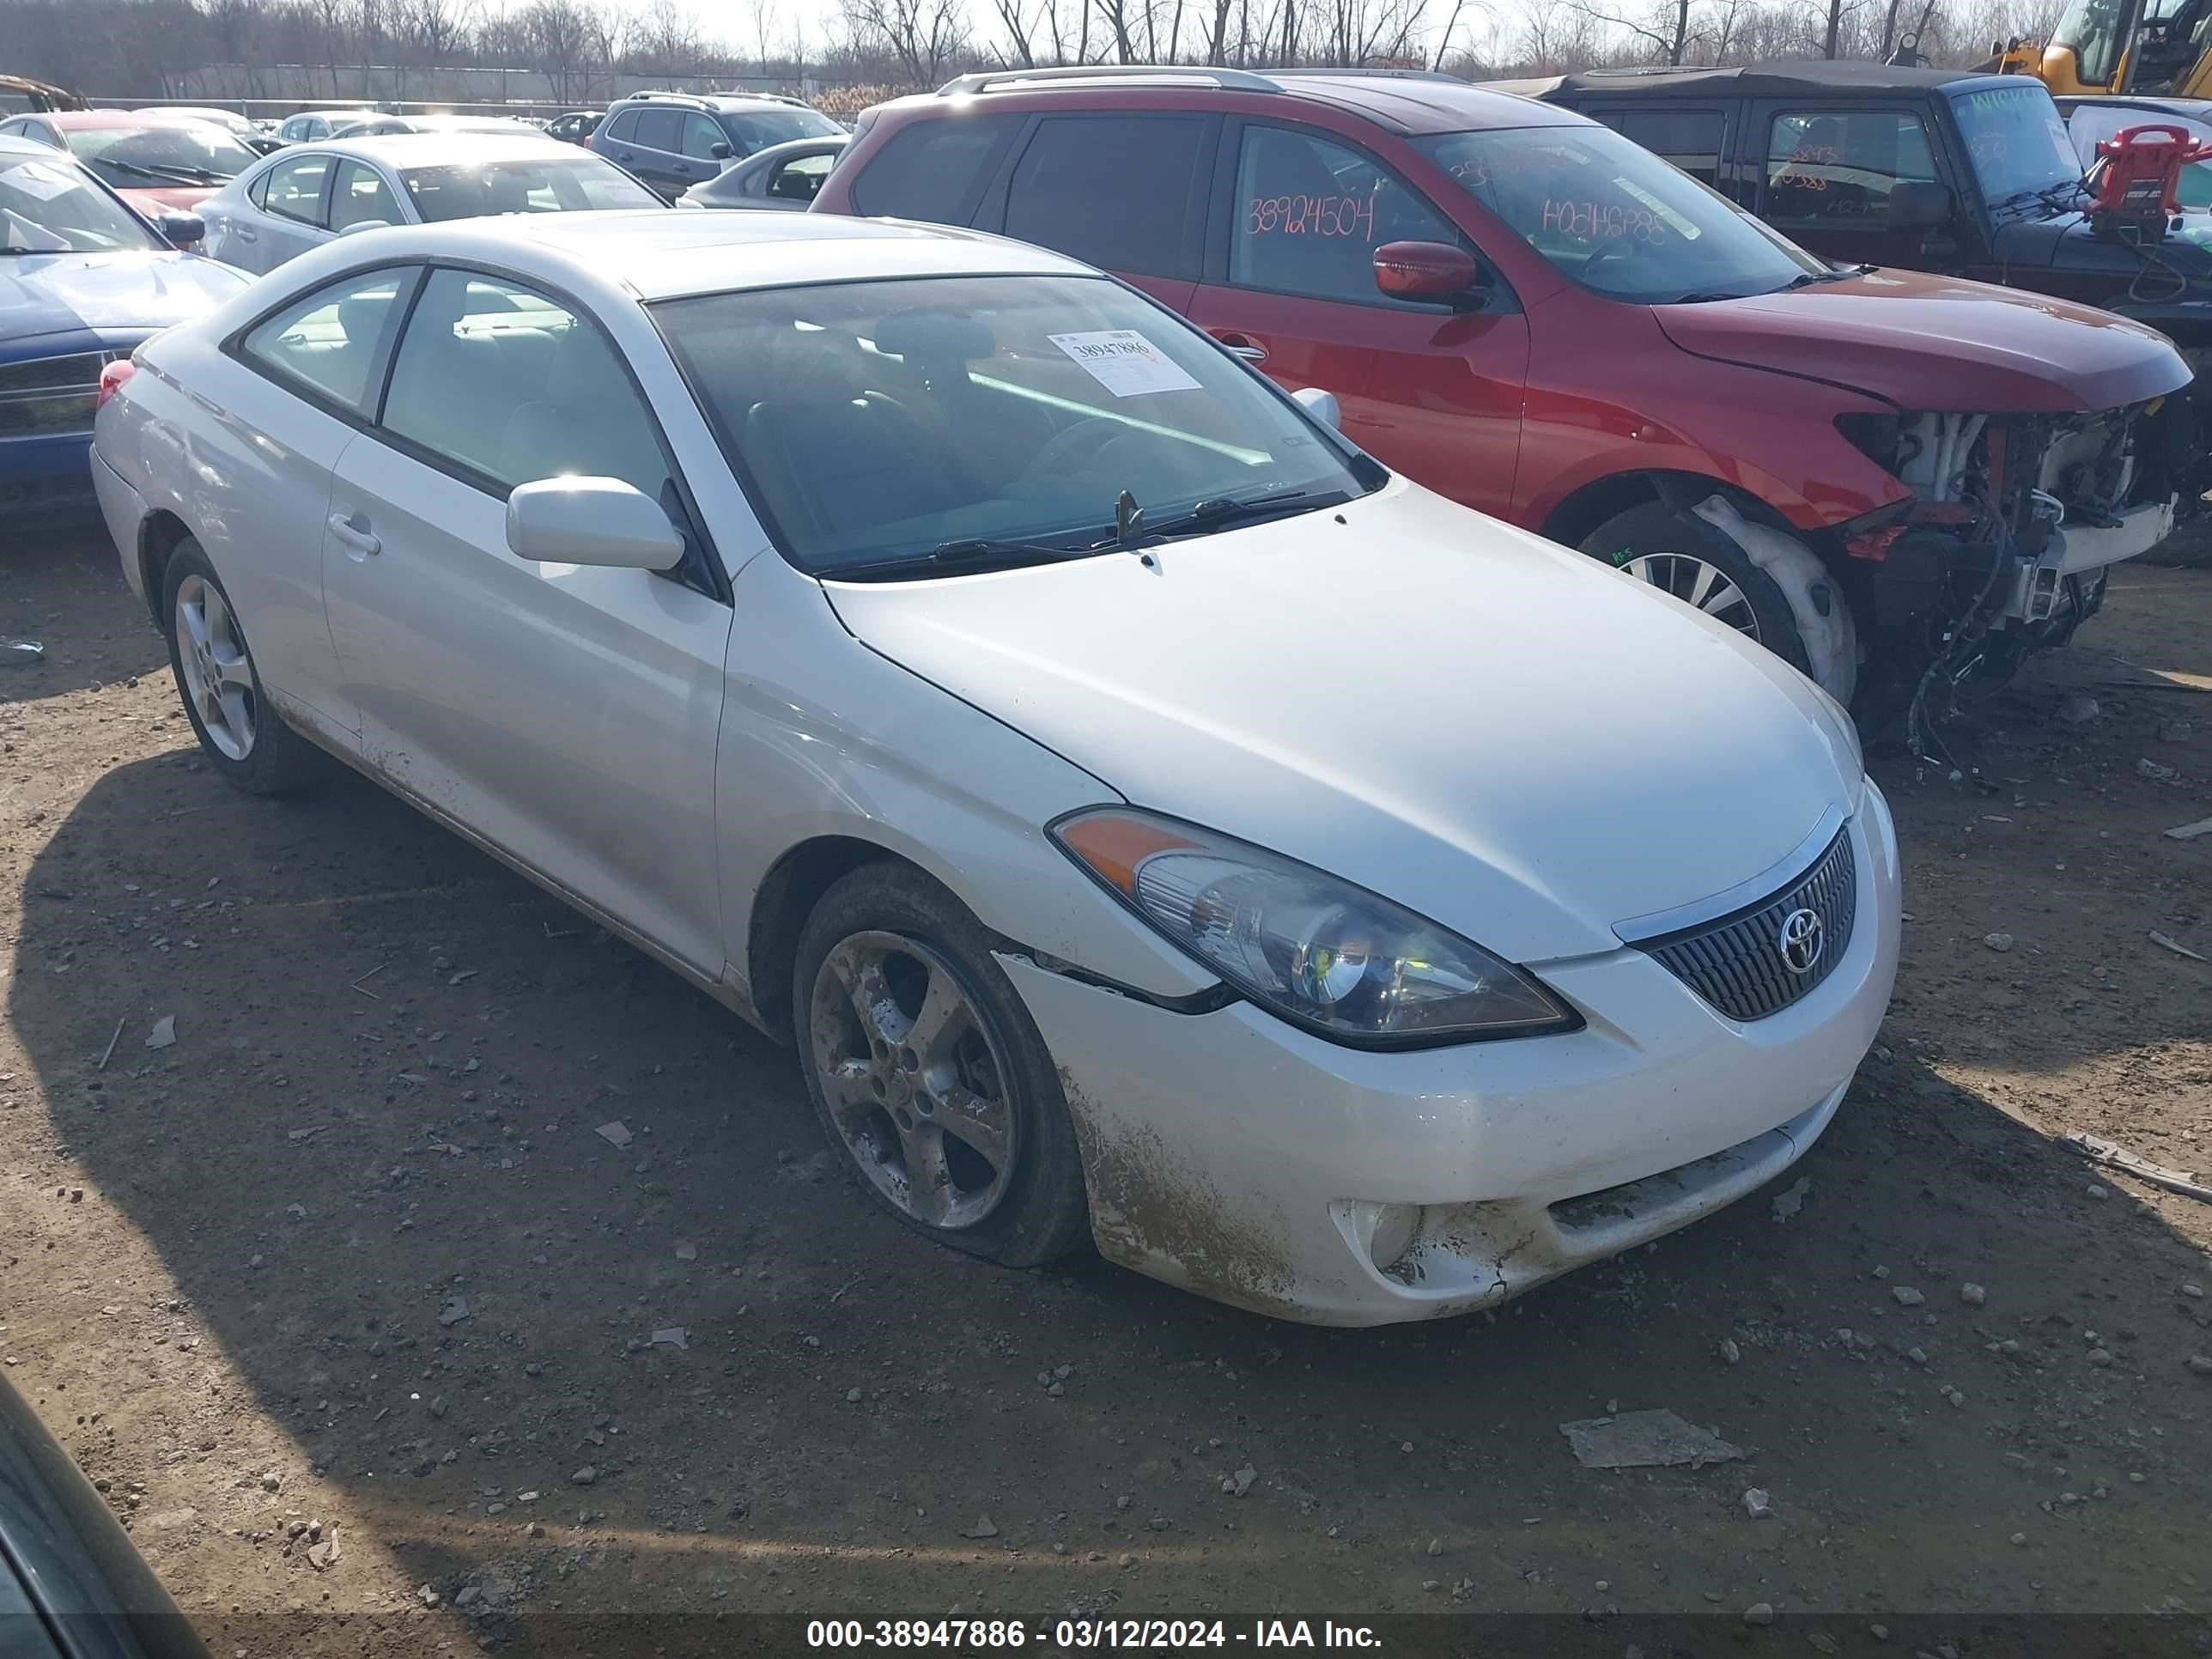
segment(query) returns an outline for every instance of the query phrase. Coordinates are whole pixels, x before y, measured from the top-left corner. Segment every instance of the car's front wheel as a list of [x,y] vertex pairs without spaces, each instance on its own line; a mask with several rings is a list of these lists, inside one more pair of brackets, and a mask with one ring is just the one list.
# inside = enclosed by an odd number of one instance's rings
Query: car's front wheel
[[[1811,678],[1840,702],[1850,705],[1857,680],[1856,634],[1847,605],[1817,556],[1795,538],[1751,522],[1718,498],[1683,511],[1655,501],[1616,514],[1582,541],[1579,550],[1677,598],[1752,639]],[[1762,543],[1765,556],[1755,559],[1743,544],[1747,538]]]
[[289,793],[311,781],[317,756],[313,747],[290,730],[269,705],[245,635],[228,594],[198,542],[187,537],[174,547],[165,570],[163,611],[173,676],[189,720],[206,758],[231,784],[252,794],[273,795]]
[[941,1243],[1011,1267],[1040,1266],[1076,1250],[1088,1236],[1088,1210],[1078,1149],[1062,1088],[1042,1040],[991,952],[992,937],[949,892],[908,866],[878,863],[847,874],[820,899],[803,932],[794,968],[793,1002],[805,1082],[830,1146],[878,1201],[903,1222]]

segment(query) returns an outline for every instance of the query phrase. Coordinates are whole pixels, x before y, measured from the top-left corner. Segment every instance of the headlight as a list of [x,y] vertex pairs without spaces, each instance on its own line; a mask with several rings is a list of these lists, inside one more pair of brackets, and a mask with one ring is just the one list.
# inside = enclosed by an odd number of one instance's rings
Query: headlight
[[1079,865],[1175,944],[1198,957],[1246,996],[1287,1020],[1340,1042],[1374,1048],[1402,1048],[1577,1029],[1580,1018],[1523,971],[1395,902],[1302,864],[1202,829],[1128,809],[1103,807],[1075,813],[1051,826],[1052,836]]

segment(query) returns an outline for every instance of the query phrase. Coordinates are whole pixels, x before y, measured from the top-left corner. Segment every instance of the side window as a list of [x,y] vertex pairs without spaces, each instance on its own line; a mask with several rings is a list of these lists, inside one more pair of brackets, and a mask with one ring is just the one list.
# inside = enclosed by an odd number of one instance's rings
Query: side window
[[246,193],[251,203],[258,208],[265,209],[271,169],[264,171],[250,181],[246,188]]
[[1244,131],[1237,177],[1229,276],[1235,285],[1317,298],[1385,307],[1402,305],[1377,291],[1372,264],[1373,250],[1388,242],[1412,240],[1462,245],[1465,240],[1433,207],[1399,179],[1351,149],[1306,132],[1253,125]]
[[1200,264],[1189,208],[1200,190],[1206,122],[1194,116],[1100,115],[1048,118],[1042,122],[1016,167],[1008,192],[1005,234],[1111,269],[1159,276],[1196,277]]
[[1616,119],[1607,121],[1627,138],[1657,155],[1692,177],[1710,186],[1717,187],[1720,159],[1724,151],[1725,119],[1719,111],[1704,110],[1624,111]]
[[605,125],[605,131],[609,138],[629,142],[634,138],[638,112],[634,110],[623,110],[616,113]]
[[332,158],[321,155],[310,155],[279,164],[266,176],[262,204],[270,214],[311,225],[319,225],[322,219],[322,192]]
[[818,193],[836,158],[834,153],[794,158],[778,166],[767,183],[764,194],[775,198],[811,202]]
[[1779,114],[1771,121],[1761,215],[1779,228],[1796,225],[1830,229],[1881,229],[1890,197],[1899,182],[1937,181],[1925,128],[1916,115],[1894,112],[1822,112]]
[[329,227],[334,231],[341,231],[354,224],[376,222],[396,226],[406,222],[392,191],[381,174],[364,163],[351,160],[341,160],[331,200]]
[[243,355],[281,380],[295,382],[357,414],[371,415],[374,393],[371,379],[386,331],[396,324],[400,296],[407,292],[416,272],[407,268],[361,273],[316,290],[251,329],[239,346]]
[[1020,118],[965,116],[915,121],[893,134],[868,161],[851,188],[854,204],[863,215],[892,216],[944,223],[965,223],[1003,147],[1018,127]]
[[319,140],[328,136],[331,124],[320,118],[310,118],[306,123],[302,131],[302,137],[308,141]]
[[713,147],[720,144],[734,155],[739,151],[716,123],[705,115],[696,112],[686,112],[683,118],[682,137],[682,153],[687,156],[700,159],[713,159]]
[[429,276],[398,348],[381,422],[389,432],[507,490],[527,482],[562,476],[612,477],[630,483],[653,499],[662,500],[670,478],[653,419],[608,342],[596,326],[544,294],[503,280],[462,270],[438,270]]
[[672,153],[679,151],[682,111],[670,109],[647,109],[637,111],[635,142],[643,147]]

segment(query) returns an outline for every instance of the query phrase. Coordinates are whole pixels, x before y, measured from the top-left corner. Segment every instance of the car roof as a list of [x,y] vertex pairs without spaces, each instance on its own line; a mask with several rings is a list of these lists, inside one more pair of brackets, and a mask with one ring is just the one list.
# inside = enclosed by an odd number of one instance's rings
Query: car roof
[[1188,108],[1194,98],[1255,112],[1277,99],[1316,105],[1363,117],[1400,134],[1413,135],[1580,124],[1583,117],[1442,75],[1350,70],[1244,71],[1180,66],[1103,66],[1092,70],[999,71],[963,77],[930,94],[900,100],[890,106],[904,112],[960,104],[975,113],[1002,107],[1013,111],[1079,99],[1094,110],[1100,93],[1111,93],[1119,107]]
[[1083,264],[1045,250],[975,232],[906,222],[810,214],[691,214],[644,210],[513,216],[495,220],[462,220],[374,233],[381,258],[454,258],[514,264],[519,243],[531,245],[649,301],[691,295],[854,280],[970,275],[1097,275]]
[[116,128],[196,128],[207,124],[198,118],[175,112],[103,108],[82,111],[46,112],[42,118],[63,131],[93,131]]
[[[471,164],[493,160],[573,160],[580,154],[576,146],[548,137],[535,130],[524,127],[515,133],[447,131],[353,136],[316,141],[300,147],[376,161],[394,167]],[[278,150],[270,160],[292,152]]]
[[2041,85],[2029,77],[1994,76],[1971,70],[1893,67],[1871,62],[1784,59],[1735,68],[1635,69],[1587,71],[1537,82],[1503,83],[1529,96],[1547,97],[1562,92],[1570,94],[1685,92],[1753,98],[1828,94],[1930,91],[1981,81],[1997,87]]

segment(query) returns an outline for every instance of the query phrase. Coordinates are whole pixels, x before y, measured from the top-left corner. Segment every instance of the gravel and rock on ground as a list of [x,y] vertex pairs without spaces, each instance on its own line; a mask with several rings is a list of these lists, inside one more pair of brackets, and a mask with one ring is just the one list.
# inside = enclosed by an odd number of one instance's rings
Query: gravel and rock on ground
[[[2162,834],[2212,812],[2212,569],[2122,572],[2107,611],[1975,720],[1944,729],[1963,776],[1878,753],[1908,862],[1905,962],[1887,1024],[1834,1127],[1792,1176],[1715,1219],[1481,1317],[1369,1333],[1312,1331],[1221,1309],[1095,1262],[1051,1274],[1008,1273],[927,1247],[870,1209],[823,1152],[791,1059],[696,994],[407,808],[349,776],[292,804],[240,798],[197,762],[158,642],[97,534],[14,550],[0,573],[0,628],[46,639],[46,659],[0,682],[0,1360],[96,1481],[219,1656],[562,1648],[531,1621],[623,1613],[1016,1616],[1430,1610],[1824,1614],[1897,1628],[1938,1613],[2212,1611],[2212,1206],[2082,1163],[2057,1138],[2087,1130],[2180,1170],[2212,1169],[2212,968],[2150,938],[2212,957],[2212,842]],[[1692,1468],[1585,1468],[1558,1425],[1660,1408],[1744,1456]]]

